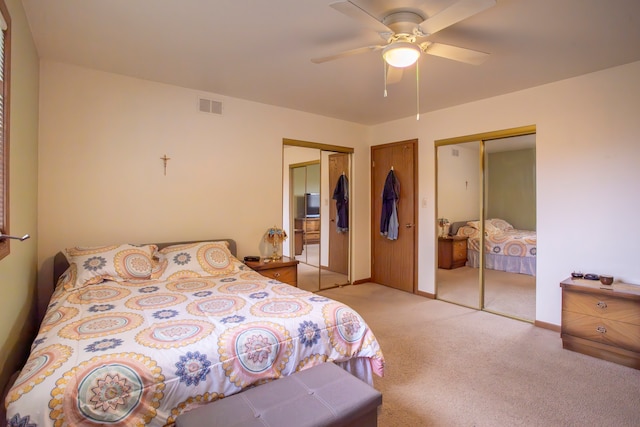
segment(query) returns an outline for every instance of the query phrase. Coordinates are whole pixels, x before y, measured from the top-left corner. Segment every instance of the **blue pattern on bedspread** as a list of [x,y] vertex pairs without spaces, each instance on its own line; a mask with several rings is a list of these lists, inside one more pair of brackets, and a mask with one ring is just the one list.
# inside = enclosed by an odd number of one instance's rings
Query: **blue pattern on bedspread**
[[8,425],[33,426],[93,425],[101,423],[116,425],[172,425],[178,415],[195,407],[236,393],[244,389],[328,361],[343,362],[357,357],[368,360],[374,373],[382,376],[384,360],[376,338],[358,313],[342,303],[264,277],[239,263],[233,274],[218,277],[188,278],[165,281],[104,282],[67,292],[59,285],[53,296],[27,362],[6,400]]

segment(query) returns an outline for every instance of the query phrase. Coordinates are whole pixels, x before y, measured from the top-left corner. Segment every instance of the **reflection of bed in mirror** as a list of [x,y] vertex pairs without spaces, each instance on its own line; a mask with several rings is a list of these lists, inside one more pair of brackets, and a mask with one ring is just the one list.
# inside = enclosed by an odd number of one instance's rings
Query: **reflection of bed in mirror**
[[[537,236],[535,231],[515,229],[511,224],[502,219],[494,218],[485,221],[485,267],[489,269],[536,276],[536,269]],[[467,266],[478,268],[480,263],[480,256],[479,252],[480,244],[480,229],[479,221],[464,221],[451,223],[449,234],[467,237]]]

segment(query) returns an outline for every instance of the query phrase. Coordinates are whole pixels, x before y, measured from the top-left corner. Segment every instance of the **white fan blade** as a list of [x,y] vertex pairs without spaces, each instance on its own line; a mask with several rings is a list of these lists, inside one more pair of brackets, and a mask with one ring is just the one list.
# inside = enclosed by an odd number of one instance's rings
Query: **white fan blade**
[[485,61],[489,56],[489,54],[469,49],[438,43],[428,43],[428,47],[422,49],[428,54],[467,63],[474,65],[478,65]]
[[341,58],[359,54],[366,53],[373,51],[382,49],[385,46],[368,46],[354,49],[346,51],[336,54],[324,57],[316,58],[311,59],[312,62],[317,64],[330,61]]
[[393,34],[393,31],[373,16],[350,1],[339,1],[330,4],[330,7],[359,22],[364,27],[380,33],[389,33]]
[[403,68],[399,68],[391,66],[387,66],[387,80],[386,82],[388,85],[397,83],[401,81],[403,74]]
[[422,22],[418,27],[427,35],[431,35],[443,29],[472,16],[496,4],[496,0],[461,0]]

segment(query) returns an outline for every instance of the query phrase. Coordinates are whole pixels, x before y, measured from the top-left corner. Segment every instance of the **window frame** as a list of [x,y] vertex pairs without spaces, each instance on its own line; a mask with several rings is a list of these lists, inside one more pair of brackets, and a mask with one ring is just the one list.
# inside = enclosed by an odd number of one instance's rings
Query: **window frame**
[[[9,234],[9,213],[10,209],[9,188],[9,111],[10,101],[9,103],[11,44],[11,20],[9,12],[4,0],[0,0],[0,10],[6,29],[0,28],[4,33],[2,54],[3,78],[1,88],[2,92],[0,100],[1,104],[0,143],[0,162],[2,162],[0,181],[0,196],[2,199],[2,204],[0,204],[0,233]],[[10,252],[10,239],[0,239],[0,260],[6,257]]]

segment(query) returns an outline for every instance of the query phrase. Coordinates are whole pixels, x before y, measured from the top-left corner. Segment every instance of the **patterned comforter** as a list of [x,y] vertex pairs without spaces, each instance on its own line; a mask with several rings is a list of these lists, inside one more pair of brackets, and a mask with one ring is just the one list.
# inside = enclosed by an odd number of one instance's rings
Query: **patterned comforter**
[[359,314],[344,304],[261,276],[238,261],[236,270],[224,276],[140,281],[107,281],[71,291],[59,286],[54,294],[26,364],[6,400],[9,426],[118,425],[172,425],[178,415],[195,407],[239,392],[244,389],[328,361],[343,362],[355,359],[364,363],[375,374],[382,376],[384,361],[378,342]]
[[[519,257],[536,257],[537,249],[537,239],[535,231],[512,229],[507,229],[485,233],[485,253],[497,255],[503,255]],[[459,228],[457,235],[468,237],[468,249],[478,251],[480,246],[480,231],[476,228],[469,226],[464,226]]]

